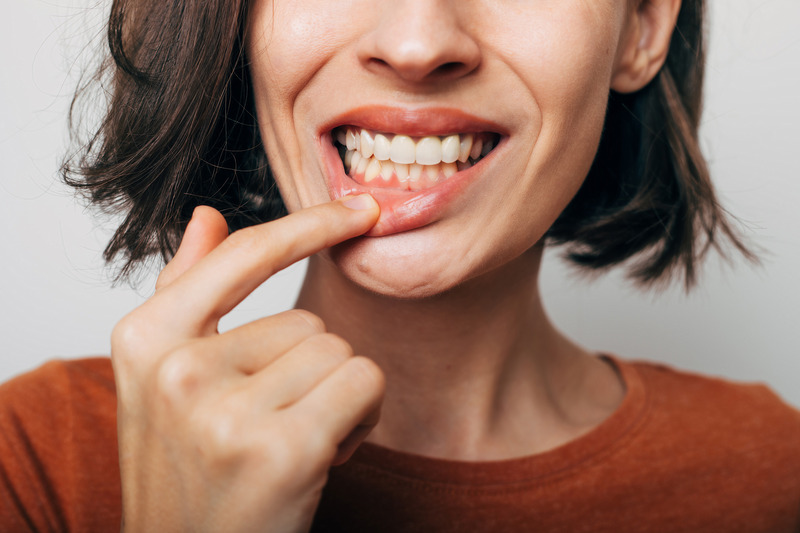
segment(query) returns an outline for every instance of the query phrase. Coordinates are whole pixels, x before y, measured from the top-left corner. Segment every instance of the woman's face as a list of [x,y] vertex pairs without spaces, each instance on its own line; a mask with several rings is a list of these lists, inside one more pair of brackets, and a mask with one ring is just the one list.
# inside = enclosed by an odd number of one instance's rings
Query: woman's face
[[600,137],[611,80],[619,59],[628,16],[626,0],[346,0],[255,0],[249,17],[248,51],[262,136],[275,177],[290,212],[358,191],[370,192],[381,205],[381,218],[368,237],[346,243],[328,255],[348,278],[367,288],[387,295],[418,297],[439,293],[519,257],[539,240],[580,187],[594,157]]

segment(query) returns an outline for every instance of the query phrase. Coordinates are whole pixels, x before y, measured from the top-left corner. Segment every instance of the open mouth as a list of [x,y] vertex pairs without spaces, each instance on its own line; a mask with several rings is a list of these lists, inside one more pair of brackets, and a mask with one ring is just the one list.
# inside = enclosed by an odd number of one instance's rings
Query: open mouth
[[469,133],[453,133],[448,135],[416,137],[405,135],[374,131],[354,126],[339,126],[332,131],[331,137],[342,161],[346,174],[356,182],[365,186],[403,191],[418,191],[428,189],[450,178],[458,172],[472,167],[492,151],[498,144],[501,135],[489,132]]

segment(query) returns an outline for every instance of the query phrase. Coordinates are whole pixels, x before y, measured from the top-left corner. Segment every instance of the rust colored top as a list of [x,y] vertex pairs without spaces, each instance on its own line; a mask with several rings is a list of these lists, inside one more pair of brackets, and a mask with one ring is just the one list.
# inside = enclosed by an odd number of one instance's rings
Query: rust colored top
[[[663,532],[800,532],[800,412],[784,403],[765,386],[740,384],[678,371],[652,363],[613,360],[628,388],[619,410],[591,432],[554,450],[528,457],[494,462],[457,462],[411,455],[368,444],[363,444],[347,464],[333,468],[313,525],[313,532]],[[115,419],[115,388],[109,359],[52,362],[0,386],[0,531],[119,531],[120,495]]]

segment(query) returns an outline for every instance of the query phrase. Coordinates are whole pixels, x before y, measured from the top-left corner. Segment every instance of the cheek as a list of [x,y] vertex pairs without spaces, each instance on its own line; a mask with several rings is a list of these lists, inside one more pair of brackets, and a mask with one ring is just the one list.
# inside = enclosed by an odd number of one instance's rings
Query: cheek
[[[544,120],[568,121],[572,117],[584,115],[589,108],[604,107],[610,87],[611,72],[622,26],[625,19],[625,3],[618,0],[543,0],[516,6],[517,11],[510,14],[499,9],[492,11],[490,19],[484,22],[492,47],[515,72],[529,93],[531,103],[540,109]],[[490,25],[504,28],[503,32],[488,32]]]
[[256,0],[251,6],[247,30],[247,56],[254,92],[256,109],[262,138],[275,177],[285,202],[290,211],[319,202],[314,200],[316,191],[310,190],[308,184],[295,181],[290,177],[304,175],[302,165],[302,147],[298,140],[303,137],[302,132],[303,123],[297,119],[304,114],[298,111],[303,94],[308,92],[309,83],[340,47],[346,37],[340,29],[343,25],[341,13],[334,9],[334,3],[315,0],[280,0],[276,1]]
[[504,18],[507,31],[497,37],[503,41],[495,44],[497,50],[511,50],[504,58],[524,86],[523,92],[537,112],[540,121],[529,171],[536,175],[536,192],[552,200],[538,207],[548,211],[548,219],[559,215],[557,210],[566,205],[580,186],[594,158],[602,131],[610,87],[611,74],[624,15],[624,8],[609,0],[548,2],[544,0],[541,8],[531,8],[518,16]]
[[248,21],[248,57],[254,77],[254,82],[274,100],[279,100],[286,104],[291,103],[299,92],[317,71],[341,46],[347,37],[341,28],[346,27],[343,9],[335,9],[336,2],[313,0],[292,0],[262,1],[255,2]]

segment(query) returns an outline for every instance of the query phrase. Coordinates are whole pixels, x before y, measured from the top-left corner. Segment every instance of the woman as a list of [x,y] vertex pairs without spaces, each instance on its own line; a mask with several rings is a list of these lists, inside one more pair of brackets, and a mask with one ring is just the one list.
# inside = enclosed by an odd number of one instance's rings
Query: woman
[[[4,441],[3,519],[15,529],[103,530],[122,523],[124,530],[325,531],[676,531],[795,531],[800,523],[800,415],[762,387],[742,386],[592,353],[568,340],[547,319],[537,293],[537,272],[545,242],[569,244],[573,261],[595,270],[636,258],[631,275],[641,283],[656,283],[680,272],[690,285],[699,259],[723,237],[747,254],[718,207],[697,145],[702,73],[702,2],[673,0],[531,2],[427,1],[327,3],[254,0],[189,4],[115,2],[110,25],[114,91],[107,117],[72,181],[101,205],[125,207],[127,217],[107,249],[108,257],[124,254],[129,268],[156,251],[172,258],[160,275],[155,296],[122,320],[112,335],[113,374],[106,359],[48,367],[3,387],[3,403],[13,406],[14,433]],[[311,257],[297,308],[218,335],[217,321],[274,272],[305,257]],[[41,403],[46,385],[55,408],[44,420],[19,416],[27,403]]]

